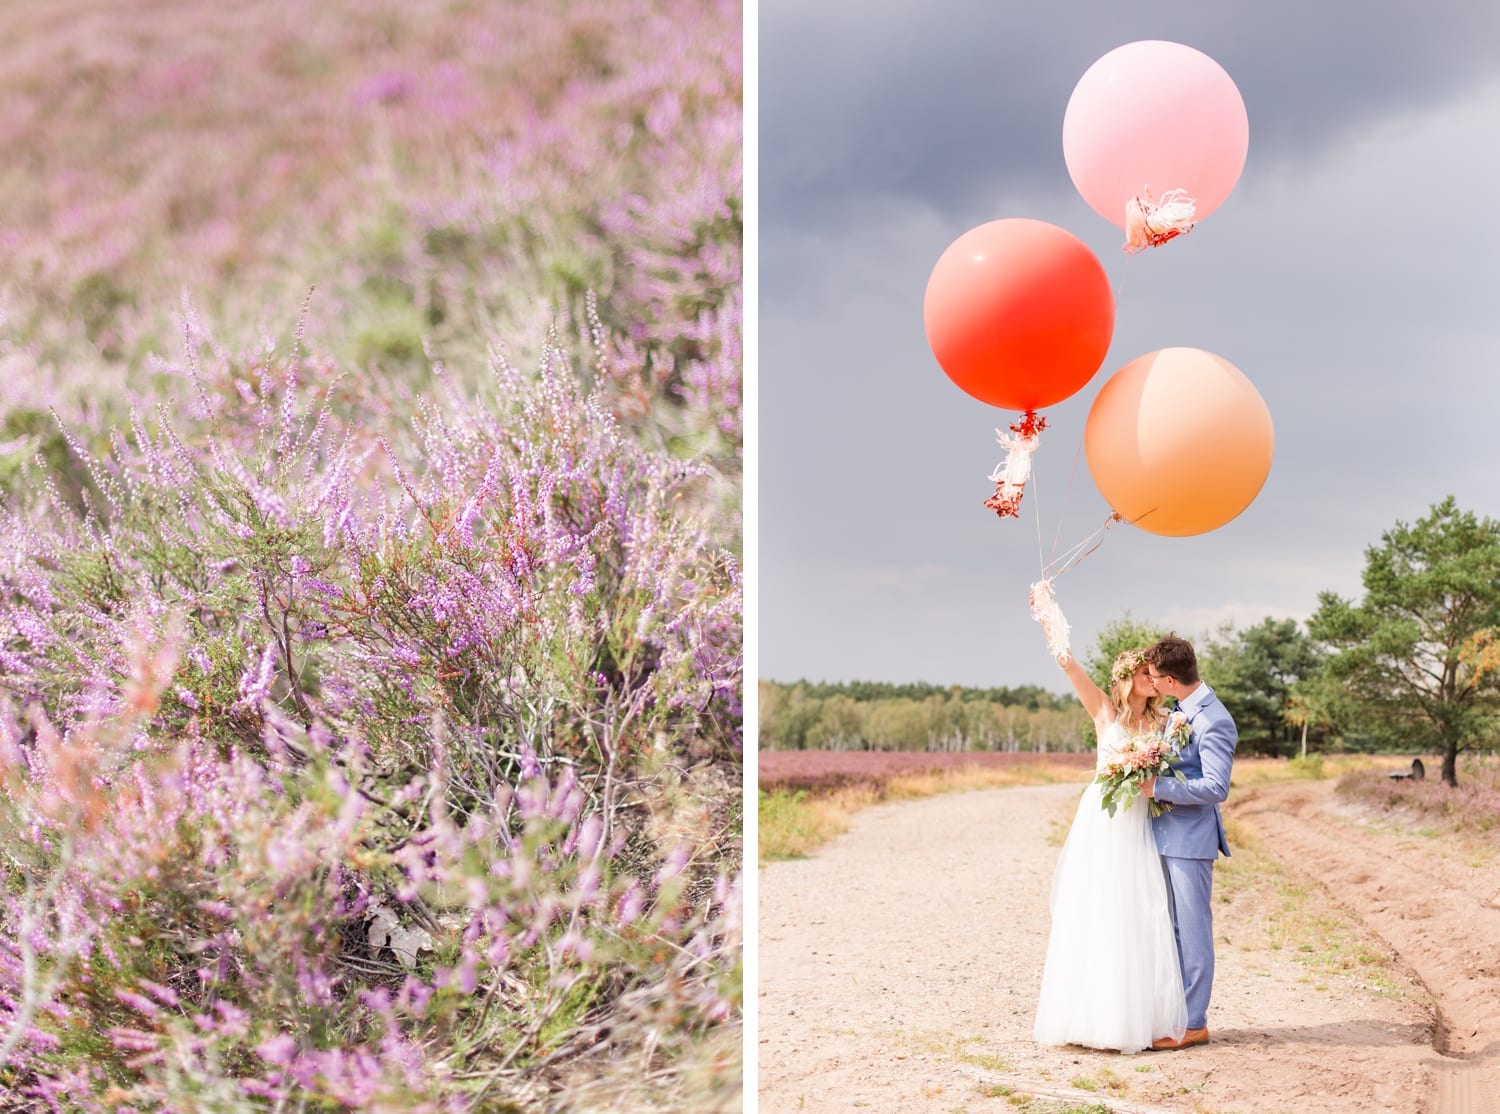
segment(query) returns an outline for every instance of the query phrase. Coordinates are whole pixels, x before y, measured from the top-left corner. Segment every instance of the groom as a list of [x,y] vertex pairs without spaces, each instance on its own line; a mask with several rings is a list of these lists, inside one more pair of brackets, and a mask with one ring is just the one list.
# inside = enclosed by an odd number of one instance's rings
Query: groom
[[1164,778],[1143,783],[1142,793],[1172,807],[1152,821],[1153,833],[1165,872],[1187,1003],[1187,1029],[1180,1041],[1165,1037],[1152,1043],[1156,1050],[1172,1050],[1208,1043],[1207,1014],[1214,972],[1211,896],[1214,864],[1219,853],[1230,855],[1218,806],[1227,798],[1237,738],[1235,722],[1211,689],[1199,679],[1194,649],[1188,641],[1172,636],[1160,640],[1144,652],[1148,672],[1159,694],[1174,697],[1190,728],[1190,736],[1173,765],[1187,779]]

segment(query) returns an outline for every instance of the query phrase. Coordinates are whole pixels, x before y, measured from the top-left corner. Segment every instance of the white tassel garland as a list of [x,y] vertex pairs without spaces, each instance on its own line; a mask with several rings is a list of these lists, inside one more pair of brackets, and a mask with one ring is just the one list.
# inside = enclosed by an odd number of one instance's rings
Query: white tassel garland
[[1032,458],[1037,448],[1040,433],[1047,425],[1046,419],[1029,410],[1019,422],[1009,427],[1009,432],[996,429],[998,443],[1007,450],[1007,457],[987,478],[996,485],[995,493],[985,501],[985,506],[995,511],[999,517],[1019,517],[1019,507],[1025,486],[1031,475]]
[[1042,627],[1050,654],[1061,661],[1070,655],[1069,635],[1071,630],[1053,594],[1051,579],[1044,579],[1031,585],[1030,592],[1031,615]]
[[1127,202],[1125,224],[1127,238],[1123,248],[1127,253],[1135,254],[1149,247],[1159,246],[1193,229],[1196,215],[1195,199],[1187,196],[1185,190],[1175,189],[1163,194],[1159,201],[1153,199],[1150,190],[1146,189],[1143,193]]

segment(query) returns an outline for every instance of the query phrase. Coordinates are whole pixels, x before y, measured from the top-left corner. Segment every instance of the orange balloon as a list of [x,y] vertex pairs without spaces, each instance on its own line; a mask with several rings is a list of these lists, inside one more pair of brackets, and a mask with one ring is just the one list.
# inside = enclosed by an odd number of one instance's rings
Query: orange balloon
[[1101,494],[1124,519],[1149,532],[1165,536],[1194,536],[1226,524],[1251,504],[1269,475],[1274,449],[1274,434],[1269,409],[1252,383],[1239,369],[1219,356],[1195,348],[1166,348],[1134,359],[1105,382],[1090,411],[1084,432],[1088,467]]
[[946,249],[931,272],[924,299],[924,325],[931,350],[946,374],[964,391],[986,403],[1011,410],[1033,410],[1062,401],[1081,389],[1101,366],[1112,338],[1115,308],[1113,295],[1103,265],[1081,240],[1056,225],[1029,219],[1006,219],[986,223],[963,234]]

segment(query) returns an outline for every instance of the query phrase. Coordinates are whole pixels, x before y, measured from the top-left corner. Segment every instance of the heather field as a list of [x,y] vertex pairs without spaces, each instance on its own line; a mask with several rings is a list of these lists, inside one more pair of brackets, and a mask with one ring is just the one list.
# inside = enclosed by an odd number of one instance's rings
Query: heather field
[[113,5],[64,0],[0,7],[0,666],[0,1108],[51,1110],[731,1110],[741,1106],[741,14],[737,4],[437,0]]
[[915,776],[949,774],[970,771],[1013,772],[1023,776],[1045,770],[1085,780],[1095,765],[1093,752],[1042,754],[1028,752],[804,751],[760,751],[757,756],[758,788],[766,792],[805,791],[820,793],[858,786],[881,790],[893,780]]
[[[1492,837],[1500,830],[1500,760],[1492,755],[1465,755],[1458,763],[1458,787],[1450,787],[1435,779],[1430,772],[1438,768],[1440,757],[1422,756],[1428,775],[1421,780],[1389,778],[1385,769],[1354,771],[1339,779],[1335,790],[1340,800],[1410,826],[1425,825],[1440,830]],[[1409,762],[1401,762],[1399,770],[1409,770]]]

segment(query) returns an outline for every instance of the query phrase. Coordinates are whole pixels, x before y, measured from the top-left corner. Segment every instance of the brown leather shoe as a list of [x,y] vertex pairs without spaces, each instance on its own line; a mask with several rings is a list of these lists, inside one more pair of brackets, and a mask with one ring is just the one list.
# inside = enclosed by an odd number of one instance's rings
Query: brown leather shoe
[[1160,1038],[1154,1041],[1151,1046],[1153,1050],[1163,1051],[1168,1050],[1175,1051],[1190,1047],[1209,1043],[1209,1032],[1206,1027],[1199,1029],[1187,1029],[1181,1040],[1175,1040],[1169,1037]]

